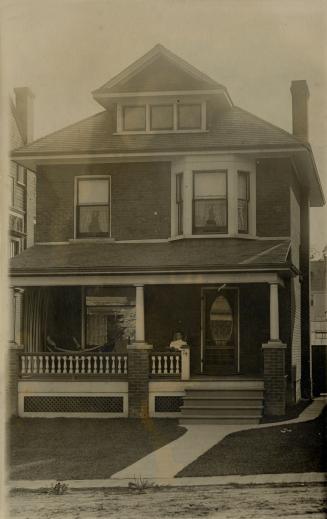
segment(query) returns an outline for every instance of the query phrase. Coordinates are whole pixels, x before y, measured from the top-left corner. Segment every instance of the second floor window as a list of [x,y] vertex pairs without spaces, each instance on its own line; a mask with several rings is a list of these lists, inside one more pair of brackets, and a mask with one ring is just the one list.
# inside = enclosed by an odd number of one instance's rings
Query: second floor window
[[241,233],[245,233],[245,234],[249,232],[249,173],[247,172],[239,171],[238,174],[238,232]]
[[124,131],[145,131],[146,127],[146,106],[125,106],[123,109],[123,127]]
[[194,195],[193,206],[193,234],[218,233],[228,233],[227,216],[227,171],[200,171],[194,173],[194,182],[193,191]]
[[76,210],[76,234],[78,238],[87,237],[106,237],[110,236],[110,177],[103,178],[77,178],[77,185]]
[[183,234],[183,173],[180,173],[176,175],[176,196],[177,216],[177,234],[179,235]]

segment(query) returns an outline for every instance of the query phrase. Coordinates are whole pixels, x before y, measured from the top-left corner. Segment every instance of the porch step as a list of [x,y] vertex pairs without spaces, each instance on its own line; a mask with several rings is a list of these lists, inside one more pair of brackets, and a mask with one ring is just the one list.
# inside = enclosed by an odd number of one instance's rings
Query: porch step
[[260,422],[263,412],[263,385],[262,381],[254,381],[244,380],[243,389],[240,379],[233,389],[230,384],[227,387],[215,388],[208,387],[208,382],[203,381],[202,387],[197,386],[195,389],[194,386],[185,388],[185,395],[183,399],[183,405],[181,409],[180,425],[185,425],[194,423],[230,424],[256,424]]

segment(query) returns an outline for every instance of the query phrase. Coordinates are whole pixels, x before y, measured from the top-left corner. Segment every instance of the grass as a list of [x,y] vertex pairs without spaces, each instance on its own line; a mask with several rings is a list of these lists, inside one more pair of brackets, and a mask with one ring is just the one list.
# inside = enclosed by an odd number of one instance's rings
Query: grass
[[177,477],[213,476],[226,475],[242,475],[272,473],[326,472],[327,468],[327,411],[325,410],[317,419],[307,422],[285,425],[280,425],[259,429],[253,429],[228,435],[223,440],[178,473]]
[[184,433],[185,429],[178,426],[178,419],[170,419],[141,420],[133,419],[63,419],[15,418],[9,423],[8,461],[10,478],[15,480],[22,479],[34,480],[43,479],[51,479],[63,481],[70,479],[96,479],[107,478],[155,450],[176,439]]

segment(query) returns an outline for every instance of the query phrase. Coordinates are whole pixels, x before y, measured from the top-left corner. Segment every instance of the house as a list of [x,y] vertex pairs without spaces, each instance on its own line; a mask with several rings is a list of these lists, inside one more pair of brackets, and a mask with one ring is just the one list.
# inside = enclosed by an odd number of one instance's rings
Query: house
[[[312,151],[308,142],[308,87],[305,80],[292,81],[293,135],[235,106],[226,88],[159,44],[91,94],[102,108],[99,113],[13,151],[12,159],[37,174],[36,245],[11,260],[11,288],[24,290],[25,307],[22,328],[22,352],[11,354],[11,373],[16,382],[16,412],[21,416],[181,417],[181,422],[257,423],[263,415],[284,415],[286,404],[311,395],[309,277],[309,206],[323,206],[324,198]],[[173,351],[169,346],[175,333],[180,332],[189,346]]]
[[311,266],[311,335],[313,394],[318,397],[321,393],[327,393],[327,256],[325,250],[322,259],[311,261],[310,268]]

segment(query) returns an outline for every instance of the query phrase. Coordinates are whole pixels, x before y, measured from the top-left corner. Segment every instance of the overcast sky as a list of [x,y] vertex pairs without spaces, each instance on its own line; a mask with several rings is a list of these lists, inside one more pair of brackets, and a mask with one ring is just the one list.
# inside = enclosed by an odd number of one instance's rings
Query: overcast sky
[[[35,138],[39,137],[103,109],[92,98],[90,92],[101,85],[147,51],[157,43],[161,43],[220,83],[226,86],[235,104],[291,132],[291,100],[289,88],[292,79],[307,79],[310,91],[310,138],[325,191],[327,191],[327,71],[326,62],[327,40],[327,2],[323,0],[113,0],[22,0],[5,2],[2,31],[3,39],[2,51],[4,56],[2,73],[7,79],[7,87],[29,86],[35,94]],[[312,246],[318,248],[327,243],[327,209],[312,209]]]

